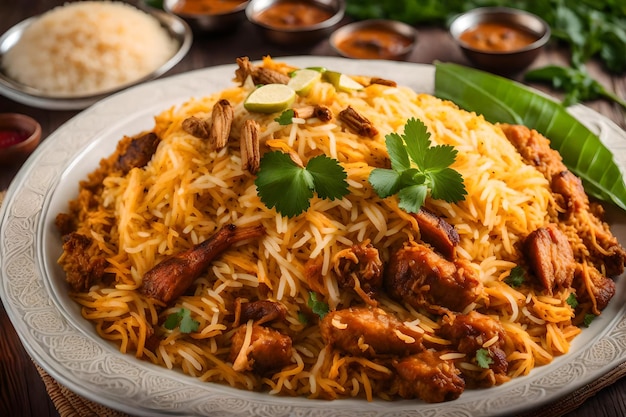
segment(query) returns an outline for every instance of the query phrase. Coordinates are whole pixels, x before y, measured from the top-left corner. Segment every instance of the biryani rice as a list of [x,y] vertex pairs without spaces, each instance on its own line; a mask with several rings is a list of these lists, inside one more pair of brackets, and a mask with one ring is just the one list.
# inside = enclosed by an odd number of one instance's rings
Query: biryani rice
[[16,44],[5,53],[2,62],[3,68],[10,77],[23,84],[51,95],[87,95],[114,89],[144,77],[158,68],[174,55],[177,47],[176,42],[154,17],[126,3],[105,1],[87,1],[64,4],[43,14],[27,27]]
[[[234,87],[207,97],[192,99],[180,107],[168,109],[155,118],[155,132],[163,139],[152,159],[144,169],[133,169],[126,177],[110,176],[105,179],[100,207],[91,213],[86,208],[79,232],[107,237],[98,241],[110,264],[107,271],[116,276],[110,289],[97,284],[87,292],[72,294],[103,338],[119,341],[121,350],[208,381],[220,382],[244,389],[266,389],[273,393],[331,399],[344,396],[393,399],[398,392],[380,376],[392,370],[363,358],[346,357],[327,349],[316,326],[308,326],[298,316],[312,289],[321,293],[332,307],[349,304],[357,295],[339,289],[332,269],[343,249],[369,241],[381,252],[381,259],[389,259],[390,252],[406,241],[420,239],[416,220],[399,208],[395,198],[380,200],[367,182],[372,166],[383,166],[388,156],[383,135],[401,131],[408,117],[418,117],[428,126],[433,143],[453,145],[459,152],[453,167],[463,175],[468,195],[464,202],[449,203],[427,199],[427,207],[453,224],[460,234],[459,256],[470,260],[486,289],[473,306],[500,320],[507,333],[506,349],[510,377],[527,374],[533,367],[550,362],[555,355],[565,353],[579,329],[571,323],[573,311],[566,302],[567,291],[555,293],[552,298],[538,298],[531,288],[515,289],[502,282],[521,255],[514,249],[523,237],[549,222],[554,213],[552,197],[547,181],[537,170],[526,165],[499,129],[475,114],[460,110],[453,104],[406,88],[373,85],[356,93],[337,92],[331,84],[319,82],[301,102],[328,105],[335,115],[349,104],[376,126],[382,134],[367,141],[331,122],[323,125],[314,119],[281,127],[271,115],[248,113],[242,106],[250,87]],[[337,158],[348,173],[350,194],[335,201],[313,199],[309,211],[289,219],[262,205],[252,175],[242,169],[238,141],[240,127],[247,117],[258,120],[265,149],[295,150],[304,162],[321,153]],[[287,306],[287,321],[281,324],[293,335],[293,364],[265,378],[249,372],[236,372],[227,359],[232,329],[223,325],[236,297],[255,299],[262,288],[266,297]],[[154,301],[137,295],[143,275],[159,261],[210,237],[221,226],[230,223],[240,226],[263,224],[268,234],[263,238],[231,249],[211,265],[209,272],[194,283],[194,295],[184,296],[159,314]],[[222,98],[233,103],[235,114],[230,145],[219,151],[210,151],[206,142],[188,134],[181,128],[182,121],[192,115],[208,115],[213,105]],[[187,307],[199,323],[199,332],[188,335],[174,329],[153,349],[146,348],[147,329],[158,326],[159,319]],[[383,296],[381,306],[424,334],[424,339],[445,347],[449,342],[435,334],[440,325],[424,314]],[[320,264],[323,280],[312,288],[305,276],[305,265],[313,259]],[[460,367],[476,370],[470,362],[461,362]],[[464,355],[447,352],[457,359]],[[87,204],[79,198],[74,205]],[[265,65],[280,65],[268,60]]]

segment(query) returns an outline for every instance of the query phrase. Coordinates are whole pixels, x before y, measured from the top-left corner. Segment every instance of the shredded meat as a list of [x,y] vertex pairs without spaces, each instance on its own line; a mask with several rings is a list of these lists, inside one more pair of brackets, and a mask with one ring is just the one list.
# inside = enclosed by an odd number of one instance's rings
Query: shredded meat
[[128,142],[119,142],[122,143],[127,143],[127,147],[121,150],[114,169],[121,171],[124,175],[134,168],[142,168],[150,161],[157,148],[160,141],[159,137],[154,132],[150,132],[135,138]]
[[148,271],[144,276],[140,291],[145,295],[160,301],[166,305],[186,292],[196,278],[200,276],[214,259],[234,244],[244,240],[258,238],[266,232],[263,226],[252,226],[239,228],[234,225],[230,224],[223,227],[206,240],[185,251],[167,258]]
[[455,228],[442,218],[423,208],[413,215],[417,221],[419,228],[421,237],[423,241],[429,243],[445,257],[449,260],[456,259],[456,248],[459,244],[460,238]]
[[555,224],[550,224],[532,232],[524,241],[523,249],[526,260],[534,274],[550,295],[556,287],[565,288],[571,287],[576,267],[576,263],[574,257],[573,252],[566,236],[558,228]]
[[371,358],[381,355],[389,354],[402,356],[423,351],[423,346],[421,342],[422,337],[420,333],[413,331],[395,317],[378,308],[352,307],[346,309],[338,310],[329,313],[320,321],[320,328],[321,334],[326,343],[354,356]]
[[235,300],[235,318],[233,326],[237,327],[242,323],[252,320],[259,325],[271,322],[275,320],[285,320],[287,309],[283,304],[268,300],[260,300],[249,302],[244,302],[239,298]]
[[66,280],[74,291],[86,291],[94,284],[101,281],[105,274],[105,269],[108,264],[105,258],[91,255],[99,252],[91,248],[98,245],[90,238],[82,234],[72,232],[64,237],[63,253],[59,261],[66,273]]
[[233,369],[237,372],[251,370],[263,374],[280,369],[291,362],[292,354],[292,341],[290,337],[281,333],[277,330],[253,324],[252,329],[250,343],[247,349],[243,351],[248,325],[241,325],[232,336],[230,354],[229,360],[233,363]]
[[378,131],[369,120],[360,114],[350,106],[346,108],[339,113],[338,117],[348,128],[350,130],[359,135],[371,138],[375,137],[378,133]]
[[383,264],[379,256],[378,250],[370,244],[356,245],[341,251],[336,256],[334,266],[334,270],[337,275],[338,284],[340,288],[353,288],[362,299],[367,303],[371,305],[377,304],[374,295],[382,286],[382,278]]
[[257,121],[248,118],[244,123],[241,129],[240,144],[240,149],[242,165],[242,168],[253,174],[258,171],[260,164],[260,144],[259,137],[260,127]]
[[611,233],[607,224],[598,217],[600,210],[592,208],[584,189],[581,180],[568,170],[562,161],[561,155],[556,151],[550,148],[549,140],[536,131],[523,126],[502,124],[501,126],[506,136],[515,147],[527,163],[536,167],[546,178],[550,182],[553,193],[561,199],[564,211],[562,220],[576,228],[585,245],[592,255],[603,263],[608,276],[617,276],[623,272],[626,262],[626,251],[619,243],[616,237]]
[[426,350],[392,363],[399,376],[399,395],[406,399],[419,398],[429,403],[436,403],[455,400],[462,394],[465,388],[465,383],[452,361],[439,359],[440,353]]
[[435,313],[442,313],[447,310],[462,311],[470,304],[476,300],[482,291],[482,285],[479,278],[468,262],[460,259],[453,261],[448,261],[426,246],[415,243],[409,243],[392,255],[386,267],[384,277],[384,284],[388,292],[393,298],[404,301],[414,307],[424,307]]
[[584,302],[589,299],[592,304],[592,312],[597,315],[604,309],[615,294],[616,288],[614,281],[600,273],[594,266],[582,264],[576,269],[574,281],[574,286],[577,290],[576,293],[580,302]]
[[263,67],[255,66],[250,62],[248,57],[241,57],[236,59],[236,61],[238,68],[235,72],[235,80],[239,82],[242,85],[248,77],[251,77],[253,82],[255,85],[276,83],[281,84],[287,84],[290,78],[289,76],[278,71]]

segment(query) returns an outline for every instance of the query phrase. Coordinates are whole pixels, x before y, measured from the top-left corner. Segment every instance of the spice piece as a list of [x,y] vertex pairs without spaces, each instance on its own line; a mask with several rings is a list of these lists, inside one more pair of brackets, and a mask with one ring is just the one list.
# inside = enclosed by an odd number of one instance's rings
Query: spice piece
[[325,122],[332,120],[333,116],[332,111],[328,107],[320,105],[316,105],[314,106],[306,106],[298,108],[293,109],[294,113],[294,117],[298,118],[307,119],[314,117],[318,118],[320,121]]
[[351,130],[359,135],[364,136],[371,138],[375,137],[378,133],[377,129],[376,129],[368,119],[361,115],[349,105],[346,109],[342,110],[339,114],[339,119]]
[[209,144],[211,148],[218,150],[222,149],[227,144],[230,133],[232,122],[234,118],[234,111],[228,100],[223,99],[214,105],[212,112],[212,122],[209,137]]
[[242,163],[242,168],[249,171],[250,173],[254,174],[258,171],[260,164],[259,135],[260,126],[255,120],[249,119],[244,122],[242,128],[240,142],[241,157]]

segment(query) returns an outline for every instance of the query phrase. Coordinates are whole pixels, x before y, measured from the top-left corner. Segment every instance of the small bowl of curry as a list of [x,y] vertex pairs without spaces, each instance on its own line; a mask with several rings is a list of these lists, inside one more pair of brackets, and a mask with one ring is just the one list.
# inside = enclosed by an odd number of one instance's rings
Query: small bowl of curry
[[467,58],[478,68],[502,74],[510,74],[520,72],[529,66],[539,55],[549,40],[551,35],[550,27],[543,19],[529,12],[507,7],[484,7],[474,9],[458,16],[451,22],[449,30],[451,35],[456,41]]
[[163,9],[167,12],[176,15],[186,21],[195,32],[215,32],[228,31],[234,29],[237,25],[245,20],[245,9],[249,2],[248,0],[163,0]]
[[246,8],[246,16],[251,23],[256,26],[265,38],[271,42],[282,45],[299,46],[313,43],[330,35],[338,23],[343,19],[345,12],[345,2],[341,0],[251,0]]
[[407,24],[398,21],[381,19],[372,19],[351,23],[336,30],[330,37],[330,44],[336,52],[345,57],[359,59],[375,59],[398,60],[406,59],[412,50],[417,40],[417,32],[415,28]]

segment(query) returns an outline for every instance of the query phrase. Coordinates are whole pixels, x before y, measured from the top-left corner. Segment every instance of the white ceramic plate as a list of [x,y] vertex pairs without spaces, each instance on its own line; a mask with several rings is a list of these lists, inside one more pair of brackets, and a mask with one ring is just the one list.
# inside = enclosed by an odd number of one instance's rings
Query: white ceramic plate
[[[108,98],[87,109],[61,127],[42,143],[20,171],[8,191],[0,216],[1,297],[5,307],[26,349],[36,362],[60,383],[86,398],[134,415],[161,416],[168,415],[263,416],[334,416],[351,417],[382,416],[474,416],[511,415],[552,401],[600,377],[626,359],[626,277],[619,278],[617,292],[609,308],[575,339],[571,351],[548,365],[533,370],[529,376],[517,378],[501,386],[480,390],[468,390],[456,401],[438,404],[427,404],[419,401],[371,402],[350,399],[331,401],[278,397],[263,393],[248,392],[198,380],[178,372],[159,367],[118,352],[117,348],[99,338],[91,325],[80,317],[78,306],[69,299],[63,275],[55,262],[62,249],[53,224],[56,213],[66,210],[67,201],[75,197],[78,181],[95,168],[101,158],[110,154],[123,134],[134,134],[153,126],[153,116],[194,96],[206,95],[229,86],[236,66],[230,65],[196,71],[143,84]],[[434,86],[434,66],[382,61],[363,61],[308,56],[280,59],[297,66],[322,66],[354,74],[368,74],[393,79],[418,91],[432,93]],[[626,133],[607,119],[587,108],[579,106],[572,110],[576,117],[593,129],[613,152],[623,172],[626,167]],[[609,209],[614,230],[622,243],[626,242],[626,214]]]
[[[178,44],[178,48],[174,55],[158,69],[147,75],[126,85],[122,85],[114,89],[95,94],[79,96],[55,96],[23,84],[13,79],[7,75],[0,65],[0,94],[18,102],[35,107],[53,110],[81,110],[112,94],[137,84],[154,79],[164,74],[178,63],[187,53],[191,46],[193,38],[192,31],[186,22],[174,15],[155,9],[149,8],[147,12],[156,18]],[[26,28],[39,17],[35,16],[18,23],[0,37],[0,64],[4,55],[16,44]]]

